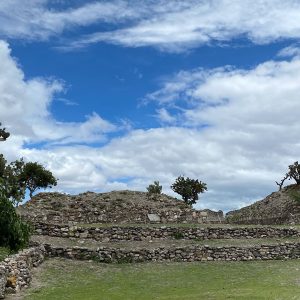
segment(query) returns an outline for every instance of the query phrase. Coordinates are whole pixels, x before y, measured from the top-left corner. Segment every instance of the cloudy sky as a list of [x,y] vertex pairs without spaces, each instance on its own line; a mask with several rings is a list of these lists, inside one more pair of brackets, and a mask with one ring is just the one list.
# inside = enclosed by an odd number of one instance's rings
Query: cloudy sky
[[40,162],[50,169],[59,180],[58,190],[71,193],[125,189],[143,190],[155,180],[159,180],[165,193],[172,195],[170,185],[180,174],[207,182],[208,190],[195,207],[228,210],[235,209],[260,199],[277,189],[275,182],[281,179],[290,164],[299,159],[300,147],[299,139],[300,81],[300,2],[296,0],[113,0],[108,1],[84,0],[0,0],[0,120],[12,134],[7,142],[0,144],[0,150],[10,161],[22,157],[27,160]]

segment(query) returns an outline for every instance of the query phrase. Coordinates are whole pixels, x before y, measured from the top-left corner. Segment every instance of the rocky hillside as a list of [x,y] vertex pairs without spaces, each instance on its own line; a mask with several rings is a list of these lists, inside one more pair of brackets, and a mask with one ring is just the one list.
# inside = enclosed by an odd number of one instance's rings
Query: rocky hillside
[[35,196],[24,205],[21,206],[17,209],[23,218],[34,223],[47,223],[66,224],[72,222],[89,224],[94,223],[115,223],[119,224],[126,223],[148,223],[152,222],[159,223],[175,223],[179,222],[196,223],[204,223],[215,222],[220,223],[223,219],[223,212],[214,212],[209,210],[199,211],[192,209],[182,201],[172,197],[163,194],[150,196],[145,192],[129,191],[124,191],[115,191],[107,193],[98,193],[88,192],[77,195],[69,195],[57,193],[41,193]]
[[226,219],[229,223],[244,224],[300,224],[300,185],[290,185],[277,192],[274,192],[261,201],[258,201],[251,205],[238,210],[233,211],[226,213]]

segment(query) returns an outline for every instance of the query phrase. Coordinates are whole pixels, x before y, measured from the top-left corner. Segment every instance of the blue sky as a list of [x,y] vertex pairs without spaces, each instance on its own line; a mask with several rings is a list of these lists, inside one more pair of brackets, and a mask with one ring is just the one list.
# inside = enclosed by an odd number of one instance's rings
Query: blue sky
[[27,160],[39,161],[48,167],[59,179],[57,190],[70,193],[124,189],[144,190],[149,183],[159,179],[165,192],[173,195],[169,187],[178,175],[186,175],[207,182],[208,190],[196,207],[227,210],[235,209],[259,199],[276,189],[275,180],[279,180],[285,173],[288,165],[299,159],[298,135],[300,127],[298,119],[300,83],[300,52],[299,48],[300,30],[300,3],[296,1],[262,0],[258,1],[240,0],[134,1],[116,0],[106,1],[19,0],[2,0],[0,4],[0,112],[0,119],[13,135],[8,142],[0,144],[1,150],[11,161],[22,156]]

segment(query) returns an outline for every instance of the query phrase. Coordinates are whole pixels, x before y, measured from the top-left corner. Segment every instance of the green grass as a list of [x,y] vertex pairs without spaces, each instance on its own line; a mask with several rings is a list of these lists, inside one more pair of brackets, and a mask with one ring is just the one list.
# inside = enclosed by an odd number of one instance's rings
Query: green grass
[[5,259],[9,254],[9,249],[1,247],[0,248],[0,262],[4,260],[2,259]]
[[219,299],[255,300],[260,299],[299,299],[300,281],[300,260],[288,261],[232,262],[190,263],[167,263],[108,265],[92,262],[83,262],[54,259],[46,261],[39,272],[35,277],[34,287],[26,290],[24,300],[63,300],[67,299],[78,300],[148,300],[152,299],[169,300],[178,299],[182,300]]

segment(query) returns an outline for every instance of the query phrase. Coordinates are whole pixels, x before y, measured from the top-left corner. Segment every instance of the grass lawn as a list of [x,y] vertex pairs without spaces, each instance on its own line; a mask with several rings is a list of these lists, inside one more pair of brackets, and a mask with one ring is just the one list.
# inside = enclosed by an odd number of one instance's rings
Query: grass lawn
[[9,255],[9,250],[6,248],[0,247],[0,262]]
[[24,290],[24,300],[62,300],[66,299],[79,300],[116,300],[185,299],[189,300],[198,299],[278,299],[300,299],[300,260],[280,261],[232,262],[188,263],[158,263],[136,264],[106,264],[58,259],[48,259],[36,272],[31,288]]

